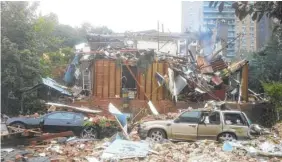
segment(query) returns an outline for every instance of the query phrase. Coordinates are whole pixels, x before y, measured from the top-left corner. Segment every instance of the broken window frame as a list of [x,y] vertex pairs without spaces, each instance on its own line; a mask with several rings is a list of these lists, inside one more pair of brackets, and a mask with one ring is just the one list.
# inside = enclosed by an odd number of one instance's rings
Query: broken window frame
[[[244,119],[244,118],[241,113],[237,113],[227,112],[225,113],[223,113],[223,121],[225,125],[240,126],[248,126],[248,122],[247,124],[245,120]],[[240,116],[241,120],[241,123],[243,124],[233,124],[235,123],[231,121],[231,124],[227,124],[226,122],[227,120],[226,119],[226,115],[235,115]],[[236,120],[238,120],[237,118]]]
[[[199,123],[199,122],[201,118],[202,112],[198,111],[187,111],[183,113],[178,117],[179,122],[184,123]],[[187,114],[194,114],[190,116],[184,116]]]
[[[221,123],[221,117],[219,112],[216,111],[211,113],[205,113],[204,115],[204,119],[205,117],[204,123],[208,125],[220,125]],[[215,119],[216,117],[216,120],[212,122],[210,121],[212,121],[210,117],[214,115],[216,115]],[[208,118],[208,122],[209,123],[205,122],[207,117]]]

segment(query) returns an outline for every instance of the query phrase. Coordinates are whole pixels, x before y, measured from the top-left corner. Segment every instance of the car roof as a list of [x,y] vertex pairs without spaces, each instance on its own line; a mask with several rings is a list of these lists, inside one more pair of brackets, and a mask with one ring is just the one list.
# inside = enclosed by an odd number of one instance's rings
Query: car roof
[[69,113],[82,114],[82,113],[70,111],[52,111],[54,112],[50,112],[46,114],[47,116],[47,114],[60,113]]
[[203,108],[197,108],[199,109],[186,110],[183,112],[195,111],[208,112],[212,112],[215,111],[213,112],[217,111],[216,112],[231,113],[240,113],[243,111],[237,110],[215,110]]

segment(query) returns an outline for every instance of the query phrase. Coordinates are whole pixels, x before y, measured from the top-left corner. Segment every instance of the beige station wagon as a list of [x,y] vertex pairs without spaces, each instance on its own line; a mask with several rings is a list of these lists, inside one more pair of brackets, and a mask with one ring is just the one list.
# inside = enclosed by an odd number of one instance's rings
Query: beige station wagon
[[138,126],[138,132],[139,136],[143,139],[147,137],[152,139],[157,142],[164,139],[177,140],[197,140],[201,139],[220,140],[226,140],[243,139],[249,137],[248,133],[250,124],[246,114],[240,111],[220,110],[211,111],[203,110],[197,109],[199,110],[186,111],[182,113],[174,120],[160,120],[144,122]]

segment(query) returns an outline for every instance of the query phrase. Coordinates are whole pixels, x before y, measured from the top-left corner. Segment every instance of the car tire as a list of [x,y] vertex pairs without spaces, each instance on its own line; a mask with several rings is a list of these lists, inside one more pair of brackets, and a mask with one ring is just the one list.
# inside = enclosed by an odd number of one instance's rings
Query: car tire
[[152,139],[152,140],[156,142],[160,142],[165,139],[166,139],[166,134],[164,130],[160,129],[154,129],[150,130],[150,131],[148,135],[148,137]]
[[235,134],[233,133],[226,132],[221,134],[218,136],[218,141],[224,142],[225,141],[232,141],[237,139]]
[[14,129],[10,129],[12,133],[22,132],[21,128],[22,129],[26,129],[26,125],[20,122],[16,122],[9,125],[16,128],[20,128],[15,130]]
[[85,127],[82,131],[80,135],[81,138],[98,139],[98,133],[97,128],[93,127]]

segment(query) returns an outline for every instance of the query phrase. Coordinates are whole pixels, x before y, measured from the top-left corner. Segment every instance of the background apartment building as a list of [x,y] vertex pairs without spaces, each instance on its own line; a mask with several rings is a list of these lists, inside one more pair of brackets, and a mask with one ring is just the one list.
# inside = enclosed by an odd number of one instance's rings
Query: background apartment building
[[[193,29],[195,30],[200,28],[200,26],[209,29],[213,31],[218,31],[219,28],[222,32],[217,32],[217,36],[225,43],[230,42],[235,39],[236,35],[235,30],[235,11],[231,9],[231,5],[229,4],[225,5],[225,7],[224,11],[220,13],[218,12],[218,8],[209,7],[209,2],[207,1],[201,1],[203,2],[198,1],[194,2],[188,1],[182,1],[182,32],[185,32],[186,30]],[[233,57],[235,54],[235,41],[228,46],[228,47],[226,51],[224,52],[226,57]],[[226,29],[226,33],[221,30]]]
[[200,27],[203,23],[203,10],[202,5],[203,7],[203,2],[199,1],[182,1],[182,20],[181,31],[182,33],[188,31],[198,31]]
[[[232,42],[225,51],[223,55],[227,57],[227,58],[231,58],[237,55],[241,52],[246,51],[252,52],[257,50],[265,45],[269,39],[271,35],[271,23],[270,19],[265,16],[261,19],[259,23],[252,21],[251,17],[247,16],[242,22],[235,16],[235,10],[231,7],[232,1],[230,1],[224,5],[224,9],[221,13],[218,11],[218,7],[209,7],[209,1],[204,1],[200,2],[198,1],[194,2],[188,1],[182,1],[182,32],[191,29],[199,29],[201,25],[202,27],[206,27],[216,32],[218,37],[225,42]],[[233,42],[239,33],[243,34],[240,38]],[[227,28],[227,34],[223,29]]]
[[252,21],[251,16],[247,16],[244,20],[240,21],[237,17],[236,20],[236,34],[240,34],[241,32],[242,36],[240,37],[241,38],[236,40],[236,53],[243,52],[243,51],[252,52],[257,50],[257,31],[256,33],[258,23]]

